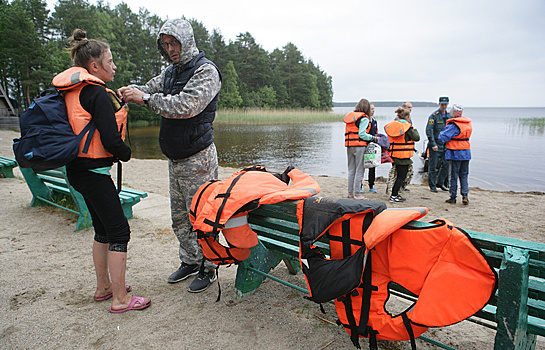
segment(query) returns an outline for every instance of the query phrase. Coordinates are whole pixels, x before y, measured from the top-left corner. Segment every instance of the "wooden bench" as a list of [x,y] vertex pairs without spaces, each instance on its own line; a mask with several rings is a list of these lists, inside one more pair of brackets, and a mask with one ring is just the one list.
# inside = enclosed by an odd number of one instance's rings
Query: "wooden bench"
[[[482,310],[468,320],[496,329],[495,349],[535,349],[536,335],[545,336],[545,244],[532,242],[473,231],[466,231],[481,249],[497,272],[499,277],[497,293]],[[267,277],[308,294],[307,289],[291,284],[269,274],[269,272],[283,260],[291,273],[295,275],[301,268],[298,260],[299,248],[299,227],[297,222],[295,202],[287,202],[270,205],[265,205],[249,214],[249,224],[259,237],[259,244],[253,248],[250,257],[238,265],[235,287],[238,297],[242,297],[254,291]],[[402,288],[398,288],[391,293],[413,302],[417,296]],[[454,348],[420,335],[420,339],[449,350]],[[329,248],[327,241],[316,242],[327,255]],[[408,225],[419,227],[431,225],[422,221],[412,221]]]
[[13,169],[14,167],[18,166],[17,162],[13,159],[1,156],[0,157],[0,177],[13,178],[14,178]]
[[[58,207],[78,215],[76,227],[76,231],[87,228],[92,227],[92,220],[86,204],[82,195],[78,192],[68,183],[65,168],[63,167],[53,170],[36,172],[28,168],[20,168],[22,173],[33,196],[30,206],[36,206],[45,203]],[[143,198],[147,197],[147,193],[127,188],[122,188],[119,196],[125,216],[129,219],[133,217],[132,207],[139,202]]]

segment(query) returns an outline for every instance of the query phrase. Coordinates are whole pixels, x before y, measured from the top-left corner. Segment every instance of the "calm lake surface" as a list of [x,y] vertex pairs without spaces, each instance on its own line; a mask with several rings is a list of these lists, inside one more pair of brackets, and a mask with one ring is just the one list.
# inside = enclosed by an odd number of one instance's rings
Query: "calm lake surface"
[[[511,190],[519,192],[532,191],[545,191],[545,129],[543,121],[535,121],[539,118],[545,118],[545,108],[464,108],[464,115],[472,119],[473,125],[473,133],[471,138],[472,156],[469,181],[470,187],[477,187],[494,190]],[[346,151],[344,144],[344,124],[340,115],[339,122],[322,123],[301,125],[232,125],[216,124],[214,132],[220,165],[238,168],[254,164],[264,165],[270,172],[282,172],[289,164],[312,175],[322,175],[347,178]],[[158,127],[130,128],[130,143],[135,159],[163,158],[158,143]],[[412,117],[414,125],[420,133],[422,140],[416,144],[417,151],[422,151],[427,117],[438,108],[430,107],[413,108]],[[375,115],[379,124],[379,130],[383,133],[383,126],[395,118],[394,107],[377,107]],[[413,158],[415,169],[414,183],[421,183],[423,165],[419,155],[415,154]],[[377,167],[377,176],[387,177],[391,165],[385,164]],[[334,108],[334,113],[344,115],[353,108]]]

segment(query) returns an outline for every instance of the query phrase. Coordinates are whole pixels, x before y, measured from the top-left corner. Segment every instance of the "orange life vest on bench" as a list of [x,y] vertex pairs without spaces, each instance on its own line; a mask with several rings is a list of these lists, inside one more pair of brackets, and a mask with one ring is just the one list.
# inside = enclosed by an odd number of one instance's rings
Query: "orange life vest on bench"
[[[376,346],[376,339],[393,340],[411,340],[414,347],[414,339],[431,327],[446,326],[460,321],[472,315],[483,307],[495,291],[496,281],[495,273],[479,250],[471,242],[466,234],[446,220],[438,220],[423,228],[404,225],[425,215],[428,208],[391,209],[386,211],[381,207],[368,208],[359,214],[346,213],[347,202],[321,203],[312,198],[298,202],[298,214],[301,230],[301,261],[312,300],[322,303],[334,298],[339,321],[349,333],[354,344],[359,347],[358,337],[370,337],[370,347]],[[384,308],[389,296],[391,283],[398,284],[420,297],[409,309],[395,316]],[[325,234],[330,237],[331,258],[327,259],[313,243]],[[320,212],[321,220],[319,224],[310,224],[308,216],[312,219],[313,212]],[[355,199],[352,207],[361,206]]]
[[[250,248],[258,244],[257,234],[251,230],[247,222],[247,213],[263,204],[270,204],[309,197],[318,193],[320,188],[316,181],[302,171],[292,167],[287,168],[283,174],[273,174],[266,171],[264,167],[252,166],[236,172],[224,181],[214,180],[206,182],[197,191],[192,200],[190,214],[190,219],[197,234],[198,241],[206,258],[218,265],[236,263],[245,259],[250,255]],[[221,231],[229,246],[221,244],[218,236]]]

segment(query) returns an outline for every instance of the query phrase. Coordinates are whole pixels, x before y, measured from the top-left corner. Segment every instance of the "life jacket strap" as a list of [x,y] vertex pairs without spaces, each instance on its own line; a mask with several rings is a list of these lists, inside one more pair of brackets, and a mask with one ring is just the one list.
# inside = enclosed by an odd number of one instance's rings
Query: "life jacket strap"
[[378,332],[373,330],[372,328],[368,327],[370,329],[369,338],[369,349],[372,350],[378,350],[378,347],[376,335]]
[[190,208],[189,214],[196,218],[197,214],[196,215],[196,211],[199,205],[200,200],[201,200],[203,195],[206,191],[206,189],[214,183],[221,180],[215,179],[211,180],[209,180],[207,184],[199,194],[195,203],[195,207],[194,208]]
[[404,312],[401,314],[404,325],[407,331],[410,338],[411,345],[411,349],[414,350],[416,350],[416,344],[414,335],[413,330],[411,324],[411,322],[408,317],[406,313],[407,312]]
[[216,301],[217,302],[219,302],[221,297],[221,289],[219,277],[219,264],[216,268],[216,277],[218,285],[218,295]]
[[96,129],[96,127],[93,121],[91,120],[78,135],[78,139],[82,139],[87,132],[88,132],[87,138],[83,148],[82,153],[87,154],[89,150],[90,145]]
[[224,227],[224,225],[208,219],[204,219],[203,222],[213,227],[216,232],[219,230],[222,230]]
[[207,219],[204,220],[204,222],[210,225],[214,228],[213,231],[214,234],[217,234],[219,230],[224,226],[219,223],[224,209],[226,205],[228,199],[235,184],[239,181],[240,177],[248,171],[244,171],[235,177],[225,193],[221,194],[218,194],[216,198],[223,198],[223,200],[217,211],[215,221],[211,221]]
[[[213,252],[216,257],[209,260],[217,264],[237,263],[239,262],[231,253],[229,248],[225,248],[225,252],[227,255],[227,257],[223,257],[214,247],[214,246],[210,244],[209,238],[217,242],[215,235],[198,230],[196,230],[197,238],[200,239],[201,245],[206,244],[209,249]],[[218,243],[220,246],[222,245]]]

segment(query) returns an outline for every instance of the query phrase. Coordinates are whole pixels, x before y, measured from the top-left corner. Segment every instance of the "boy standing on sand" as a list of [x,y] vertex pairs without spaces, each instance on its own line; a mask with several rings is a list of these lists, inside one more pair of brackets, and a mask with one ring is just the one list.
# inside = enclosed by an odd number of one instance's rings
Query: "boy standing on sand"
[[469,190],[468,185],[469,161],[471,158],[470,144],[469,139],[472,133],[472,128],[471,119],[466,117],[462,117],[463,110],[462,106],[454,104],[452,110],[452,114],[453,118],[447,120],[445,129],[439,133],[438,137],[441,142],[445,143],[446,147],[445,159],[450,161],[451,174],[450,177],[450,197],[445,203],[456,204],[457,183],[459,178],[460,182],[462,201],[465,206],[469,204],[468,194]]

